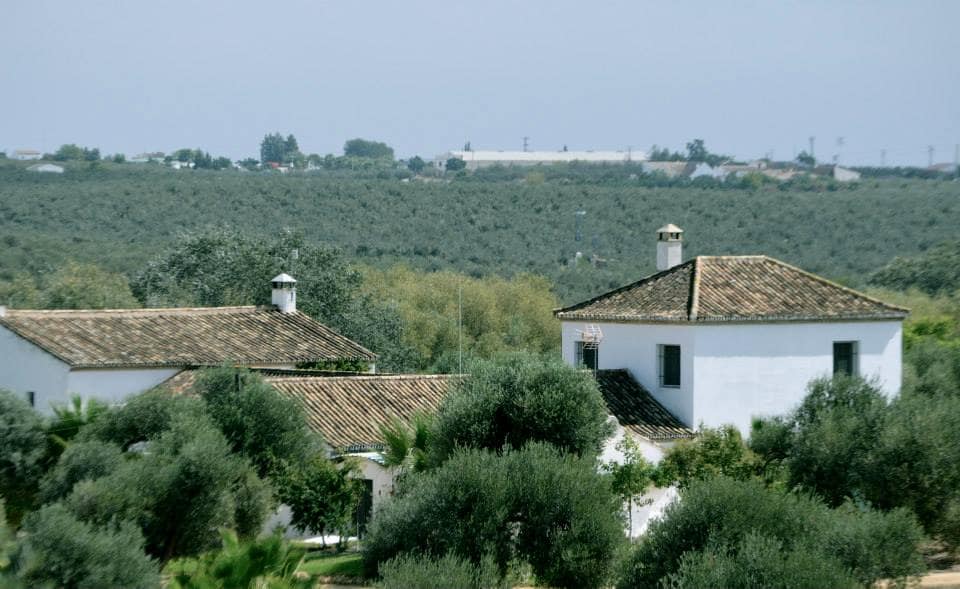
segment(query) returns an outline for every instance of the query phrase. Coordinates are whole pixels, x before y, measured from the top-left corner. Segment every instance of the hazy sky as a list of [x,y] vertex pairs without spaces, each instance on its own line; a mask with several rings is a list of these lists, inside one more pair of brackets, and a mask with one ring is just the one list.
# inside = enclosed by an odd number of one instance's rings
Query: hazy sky
[[400,155],[432,156],[470,140],[474,148],[517,149],[526,135],[533,149],[646,149],[655,144],[681,150],[688,139],[701,136],[711,150],[749,157],[792,158],[815,135],[817,158],[830,159],[843,136],[842,163],[878,164],[881,149],[887,149],[887,163],[927,164],[927,145],[935,146],[936,161],[952,161],[960,133],[960,1],[666,1],[360,1],[325,2],[9,0],[0,11],[0,150],[30,147],[50,151],[67,142],[99,147],[105,153],[201,147],[217,155],[254,156],[265,132],[295,133],[304,152],[339,153],[345,140],[357,136],[387,141]]

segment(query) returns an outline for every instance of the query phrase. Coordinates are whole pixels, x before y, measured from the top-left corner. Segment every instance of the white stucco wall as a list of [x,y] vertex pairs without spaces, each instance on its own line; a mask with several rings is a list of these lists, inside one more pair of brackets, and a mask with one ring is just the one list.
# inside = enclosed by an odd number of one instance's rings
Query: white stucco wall
[[[599,369],[628,369],[635,379],[642,385],[667,409],[684,423],[692,423],[694,418],[693,395],[695,377],[692,358],[695,350],[694,333],[695,327],[677,324],[588,323],[584,322],[562,322],[562,354],[565,362],[573,364],[575,357],[575,342],[582,338],[578,335],[590,324],[600,325],[603,335],[598,356]],[[658,344],[681,345],[681,387],[663,387],[659,386]]]
[[25,398],[28,391],[35,392],[35,407],[43,413],[51,414],[51,403],[61,403],[66,395],[69,371],[67,364],[4,327],[0,325],[0,388],[20,394]]
[[782,414],[791,410],[804,398],[807,384],[813,379],[833,375],[833,342],[858,341],[859,375],[866,377],[876,377],[883,390],[892,396],[900,391],[902,377],[902,324],[898,321],[863,321],[858,322],[844,322],[699,325],[695,328],[695,379],[696,385],[693,420],[687,424],[696,428],[700,423],[712,427],[728,423],[735,424],[744,434],[749,433],[751,417]]
[[78,394],[85,399],[94,398],[109,403],[118,403],[130,396],[144,392],[160,384],[180,372],[183,368],[141,368],[139,369],[75,369],[70,372],[66,390],[68,395]]
[[[858,341],[859,375],[876,378],[890,396],[899,392],[902,379],[902,324],[898,321],[861,321],[854,322],[679,324],[598,323],[604,335],[598,353],[600,369],[626,368],[666,408],[689,427],[695,428],[702,424],[713,427],[731,422],[747,435],[752,417],[786,413],[802,400],[808,383],[814,378],[831,375],[833,368],[833,342]],[[659,387],[658,344],[681,345],[681,387]],[[562,350],[564,361],[573,364],[575,356],[575,343],[588,324],[584,322],[562,322]]]

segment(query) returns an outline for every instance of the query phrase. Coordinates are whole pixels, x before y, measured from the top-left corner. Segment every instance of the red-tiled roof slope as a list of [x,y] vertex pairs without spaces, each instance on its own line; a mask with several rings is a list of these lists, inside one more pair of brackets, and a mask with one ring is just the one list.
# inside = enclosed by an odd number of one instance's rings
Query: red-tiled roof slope
[[858,320],[880,319],[903,319],[909,310],[888,304],[785,263],[765,256],[699,256],[668,270],[578,304],[555,311],[557,318],[568,320],[679,322]]
[[596,374],[598,385],[610,412],[618,421],[621,426],[631,432],[653,441],[658,441],[694,437],[694,432],[685,426],[659,403],[656,399],[633,378],[627,370],[616,369],[614,370],[598,370]]
[[302,313],[283,314],[272,307],[241,307],[68,311],[28,311],[8,310],[0,319],[0,324],[74,367],[165,367],[213,365],[231,362],[247,365],[279,365],[332,360],[358,360],[375,361],[376,354]]
[[341,451],[353,451],[383,447],[379,427],[388,423],[393,417],[409,423],[417,413],[434,413],[452,383],[461,377],[448,375],[371,375],[364,376],[329,377],[315,376],[304,377],[269,376],[265,379],[282,394],[296,401],[304,408],[310,428],[322,435],[330,446]]

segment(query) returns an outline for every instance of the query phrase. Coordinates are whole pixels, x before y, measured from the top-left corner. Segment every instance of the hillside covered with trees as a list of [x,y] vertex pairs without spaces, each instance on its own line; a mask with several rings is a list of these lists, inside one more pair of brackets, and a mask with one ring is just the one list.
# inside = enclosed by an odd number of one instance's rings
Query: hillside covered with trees
[[[340,248],[348,258],[383,269],[399,262],[424,270],[448,269],[475,276],[533,273],[549,277],[563,303],[640,278],[654,269],[654,230],[669,221],[685,228],[686,255],[764,253],[846,283],[862,285],[869,274],[896,256],[914,256],[955,237],[960,217],[960,183],[937,180],[869,180],[852,187],[792,185],[720,188],[692,183],[659,186],[648,178],[638,180],[613,167],[601,167],[585,176],[570,169],[565,177],[551,169],[526,172],[520,180],[496,171],[481,175],[410,179],[406,170],[372,168],[368,171],[324,169],[314,173],[286,174],[229,170],[172,170],[149,165],[74,162],[63,175],[29,173],[18,162],[0,162],[0,280],[10,280],[16,270],[44,276],[70,260],[95,263],[104,269],[133,276],[161,249],[172,244],[180,233],[223,224],[252,235],[274,234],[285,228],[302,231],[308,242]],[[575,212],[585,210],[578,242]],[[579,264],[573,263],[578,250],[583,254]]]

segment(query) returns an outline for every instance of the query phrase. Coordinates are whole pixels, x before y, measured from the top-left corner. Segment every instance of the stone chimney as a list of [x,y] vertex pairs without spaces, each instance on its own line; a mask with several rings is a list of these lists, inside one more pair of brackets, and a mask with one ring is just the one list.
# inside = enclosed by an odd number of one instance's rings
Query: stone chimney
[[288,314],[296,312],[296,280],[283,272],[271,280],[272,292],[272,303],[282,313]]
[[669,269],[682,263],[682,236],[683,230],[673,224],[669,224],[662,227],[657,230],[657,271],[664,271]]

